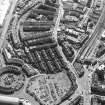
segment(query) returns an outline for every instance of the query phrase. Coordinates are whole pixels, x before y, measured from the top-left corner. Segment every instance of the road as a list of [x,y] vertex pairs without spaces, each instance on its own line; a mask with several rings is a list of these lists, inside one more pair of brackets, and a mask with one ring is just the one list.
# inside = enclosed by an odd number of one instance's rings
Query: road
[[60,4],[58,12],[58,16],[56,21],[53,33],[54,37],[57,43],[57,30],[59,27],[60,21],[63,16],[64,13],[62,1],[60,0],[59,0],[59,4]]
[[8,27],[10,23],[12,16],[14,10],[17,2],[17,0],[12,0],[12,2],[10,10],[7,16],[6,17],[5,21],[6,19],[6,21],[3,27],[4,27],[0,38],[0,49],[1,47],[0,52],[2,52],[3,47],[4,47],[7,35],[6,33],[8,29]]
[[82,48],[78,53],[76,59],[84,58],[86,54],[92,46],[94,42],[97,38],[98,37],[98,33],[99,33],[103,23],[104,23],[105,19],[105,5],[104,7],[98,22],[96,26],[94,31],[88,41],[84,44]]
[[[4,27],[3,30],[3,31],[0,38],[0,49],[1,47],[0,52],[2,52],[2,50],[4,47],[7,35],[6,33],[8,29],[8,27],[10,23],[12,16],[14,10],[17,2],[19,0],[13,0],[10,10],[6,18],[6,21],[3,27]],[[61,5],[61,0],[60,0],[59,4],[60,2],[59,12],[58,10],[58,15],[55,27],[53,33],[54,31],[53,35],[54,33],[54,37],[57,41],[57,30],[59,26],[60,20],[63,15],[63,5]]]
[[[2,53],[2,51],[5,45],[7,34],[6,35],[8,28],[8,27],[10,23],[12,17],[13,11],[14,11],[17,0],[12,0],[11,2],[11,6],[8,14],[5,19],[6,20],[4,24],[2,33],[0,39],[0,53]],[[4,60],[2,54],[0,54],[0,67],[6,66],[5,65]]]
[[[99,29],[100,31],[103,22],[105,18],[104,19],[105,13],[105,8],[104,6],[104,10],[103,10],[100,18],[95,28],[94,32],[91,36],[91,38],[87,41],[85,45],[84,44],[81,50],[80,50],[76,58],[79,57],[80,59],[82,54],[84,55],[81,57],[84,57],[88,50],[90,50],[91,47],[94,42],[97,38],[98,36],[99,31],[100,33]],[[77,79],[78,82],[77,83],[79,88],[82,93],[83,90],[84,94],[83,94],[85,98],[86,96],[85,101],[85,105],[89,105],[90,101],[89,97],[90,98],[87,92],[88,89],[89,91],[89,85],[91,85],[87,82],[89,82],[88,79],[88,73],[89,75],[88,71],[86,71],[85,76],[81,79]],[[13,3],[11,7],[10,12],[7,17],[7,21],[5,23],[3,31],[1,36],[0,43],[1,41],[0,46],[2,52],[3,47],[4,47],[7,35],[6,33],[8,29],[9,23],[10,25],[10,21],[12,17],[12,16],[17,0],[13,0]],[[61,3],[61,0],[60,1],[60,5],[58,13],[58,15],[56,23],[54,30],[54,33],[53,34],[55,39],[57,40],[57,30],[59,26],[60,21],[63,15],[63,7]],[[74,98],[78,95],[78,93],[72,96],[75,96],[71,98],[75,99]],[[60,105],[69,105],[65,103],[63,104]],[[70,102],[68,101],[67,101],[68,103]]]
[[[89,40],[84,44],[82,48],[77,54],[77,55],[73,61],[74,63],[76,59],[83,59],[88,53],[89,52],[90,52],[93,47],[93,46],[95,43],[95,42],[99,36],[102,26],[105,20],[105,5],[104,7],[98,22],[97,23],[93,33],[92,34]],[[90,105],[91,101],[90,89],[91,85],[91,78],[89,76],[90,72],[86,69],[85,68],[85,73],[83,77],[81,79],[75,78],[77,79],[77,83],[80,88],[80,89],[78,90],[83,91],[84,100],[84,104],[89,105]]]

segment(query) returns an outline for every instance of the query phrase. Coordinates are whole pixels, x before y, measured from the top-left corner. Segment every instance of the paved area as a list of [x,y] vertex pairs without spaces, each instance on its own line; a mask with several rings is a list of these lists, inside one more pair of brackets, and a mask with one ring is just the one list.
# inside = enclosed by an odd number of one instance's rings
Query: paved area
[[[76,83],[78,87],[75,91],[73,95],[60,104],[61,105],[70,105],[68,104],[76,98],[76,97],[81,96],[84,98],[83,104],[81,105],[91,105],[91,96],[92,98],[91,90],[92,78],[92,74],[93,74],[95,69],[93,68],[97,68],[99,66],[100,60],[96,59],[98,62],[99,63],[95,66],[88,65],[84,64],[82,64],[84,68],[84,74],[82,77],[78,77],[75,70],[73,64],[77,58],[79,60],[83,60],[88,59],[88,57],[93,51],[94,47],[96,47],[97,39],[100,40],[97,38],[101,37],[101,34],[105,20],[105,5],[104,5],[102,10],[101,15],[98,20],[94,28],[93,33],[91,33],[89,39],[87,40],[86,41],[80,49],[76,49],[73,47],[72,47],[74,43],[70,43],[69,46],[73,48],[75,56],[71,62],[69,61],[63,51],[63,44],[66,45],[66,44],[62,42],[61,46],[58,42],[58,29],[62,27],[60,27],[61,21],[64,17],[64,14],[66,10],[64,11],[63,3],[62,0],[59,0],[59,5],[60,5],[57,11],[58,14],[57,15],[55,25],[53,29],[52,37],[54,38],[54,43],[53,42],[51,38],[51,45],[57,43],[56,44],[58,52],[54,51],[56,52],[52,51],[55,50],[55,44],[54,47],[51,47],[50,44],[48,45],[45,40],[45,39],[49,38],[50,39],[48,36],[44,39],[36,38],[33,42],[33,38],[30,42],[35,44],[32,53],[31,51],[27,41],[21,43],[24,45],[19,48],[15,49],[14,45],[13,47],[13,51],[10,51],[16,53],[17,55],[17,59],[21,59],[26,63],[29,65],[32,65],[28,68],[27,66],[27,70],[32,70],[36,69],[35,67],[34,68],[35,64],[36,61],[36,65],[38,63],[43,63],[39,65],[42,66],[45,62],[43,61],[45,60],[47,63],[47,60],[51,62],[52,62],[51,59],[55,60],[57,64],[59,63],[59,59],[63,61],[63,64],[61,64],[57,66],[58,68],[63,67],[63,69],[67,69],[69,68],[69,72],[72,72],[74,75]],[[5,61],[2,54],[3,49],[6,49],[6,45],[7,31],[11,21],[16,4],[18,0],[13,0],[8,15],[6,16],[5,23],[3,27],[3,30],[0,39],[0,55],[1,61],[0,59],[1,64],[1,68],[5,66],[6,66]],[[5,98],[10,100],[8,101],[11,101],[11,98],[8,97],[19,97],[17,98],[14,98],[14,103],[20,100],[18,98],[19,98],[29,99],[32,105],[37,104],[35,105],[39,105],[38,101],[34,101],[36,100],[30,96],[27,93],[26,95],[25,87],[27,87],[28,82],[30,78],[31,77],[26,76],[26,81],[23,88],[19,92],[15,93],[12,95],[7,95],[10,96]],[[44,60],[40,57],[42,57],[41,54],[42,49],[38,50],[38,47],[36,46],[39,46],[39,48],[43,48],[45,52],[44,52],[46,58]],[[33,54],[34,54],[37,59],[34,60],[34,62],[29,63],[28,59],[34,59]],[[71,49],[66,47],[67,54],[71,54],[70,53]],[[84,14],[84,17],[83,22],[89,13],[90,10],[90,8],[85,16]],[[48,62],[50,64],[48,65],[50,69],[47,70],[49,70],[53,68],[53,65]],[[21,57],[27,53],[26,60],[25,60]],[[51,58],[48,58],[47,55],[50,51]],[[44,45],[40,45],[42,40],[45,41]],[[1,95],[0,97],[0,101],[3,101],[4,99]],[[50,50],[46,55],[45,53],[47,52],[46,49],[49,48]],[[32,19],[28,20],[29,21],[36,21],[38,18],[38,16],[36,20]],[[40,15],[39,17],[43,17],[39,11],[38,11]],[[69,16],[66,18],[68,19],[67,21],[69,24]],[[26,46],[28,50],[25,53]],[[41,19],[46,19],[46,16],[43,18]],[[19,68],[23,68],[23,64],[22,67],[19,66]],[[73,12],[69,12],[70,15]],[[56,57],[54,56],[58,54],[58,56]],[[84,23],[82,22],[81,22],[82,25]],[[34,63],[34,66],[31,64]],[[18,66],[18,65],[15,64],[15,66]],[[92,1],[92,5],[94,4]],[[77,40],[75,37],[73,38]],[[50,43],[48,39],[47,41]],[[29,68],[32,66],[33,68]],[[78,28],[77,26],[74,27]],[[19,26],[18,29],[16,30],[19,30]],[[43,1],[45,2],[47,0]],[[42,7],[42,8],[46,9],[43,7]],[[25,16],[21,17],[24,18],[24,17]],[[62,31],[61,35],[63,33]],[[66,34],[68,34],[67,31]],[[64,41],[67,42],[67,41],[68,40]],[[100,42],[104,43],[101,41],[100,41]],[[105,43],[103,44],[104,46],[105,44]],[[67,56],[69,57],[71,55]],[[31,58],[28,58],[29,56]],[[64,66],[66,65],[67,63],[67,66]],[[35,13],[34,15],[36,16]],[[72,23],[73,24],[76,22]],[[19,37],[20,39],[20,34]],[[36,51],[36,56],[35,54]],[[14,61],[13,64],[14,66]],[[50,88],[49,85],[48,87]],[[45,95],[44,92],[43,94]],[[74,4],[76,4],[75,2]],[[46,14],[45,12],[44,14]],[[67,26],[66,24],[65,26]],[[65,31],[64,29],[63,31]],[[27,33],[29,33],[28,31]],[[34,34],[36,34],[35,32]],[[46,48],[44,48],[45,46]],[[38,62],[37,61],[38,58]],[[36,68],[39,69],[40,67],[39,68]],[[67,68],[65,67],[69,67]],[[38,75],[40,75],[39,73]],[[52,103],[51,105],[53,105]],[[77,105],[76,103],[75,105]],[[76,11],[77,13],[77,10]],[[70,36],[70,33],[69,34]],[[47,47],[46,46],[47,44]]]

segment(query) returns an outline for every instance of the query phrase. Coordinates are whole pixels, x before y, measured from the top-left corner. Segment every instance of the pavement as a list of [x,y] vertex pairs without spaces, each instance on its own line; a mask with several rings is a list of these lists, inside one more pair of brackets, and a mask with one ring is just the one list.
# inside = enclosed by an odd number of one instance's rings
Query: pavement
[[5,65],[5,63],[2,55],[2,51],[6,44],[6,40],[7,34],[6,34],[11,20],[12,19],[12,15],[16,5],[17,1],[18,0],[11,0],[10,2],[11,4],[9,12],[6,17],[5,20],[6,20],[4,24],[2,32],[0,38],[0,59],[1,57],[0,62],[0,67],[6,66]]
[[[90,38],[83,46],[81,50],[80,50],[75,58],[75,59],[78,58],[82,58],[80,57],[84,58],[86,56],[87,52],[89,52],[97,38],[100,32],[102,25],[105,20],[105,5],[99,20],[96,25],[95,29]],[[90,85],[89,76],[88,78],[89,73],[88,70],[86,70],[84,75],[83,78],[80,79],[79,77],[79,79],[76,77],[77,82],[78,86],[78,90],[76,92],[73,96],[72,98],[74,99],[74,98],[80,94],[82,94],[85,98],[84,104],[86,105],[90,105],[90,99],[91,97],[88,90],[90,90]],[[0,40],[0,49],[1,47],[0,51],[2,51],[5,45],[7,35],[6,33],[8,29],[8,27],[10,23],[12,16],[17,0],[13,0],[9,14],[7,16],[7,20],[4,25],[4,27]],[[61,2],[61,0],[58,2],[60,2],[60,6],[59,8],[58,15],[56,23],[53,34],[55,39],[56,41],[57,39],[57,29],[59,28],[59,24],[64,12],[63,9]],[[69,105],[70,100],[68,100],[66,101],[60,105]],[[30,97],[26,96],[26,94],[23,94],[23,96],[20,96],[20,93],[19,95],[20,97],[24,97],[24,95],[27,99],[28,98]],[[74,67],[73,69],[71,64],[70,67],[74,73]],[[0,56],[1,58],[1,53]],[[17,94],[16,95],[17,97]],[[15,98],[15,95],[14,96]]]
[[82,58],[83,59],[86,55],[86,54],[92,46],[93,44],[96,40],[99,35],[99,33],[103,23],[104,23],[105,19],[105,4],[104,7],[98,22],[97,23],[93,33],[92,34],[88,41],[86,42],[78,53],[75,59],[79,59]]
[[53,35],[57,43],[57,30],[59,27],[60,21],[63,16],[64,10],[63,9],[63,5],[61,0],[59,0],[59,4],[60,4],[58,12],[58,16],[56,21],[53,33]]
[[4,24],[2,33],[0,39],[0,49],[1,47],[0,52],[2,52],[2,50],[4,47],[7,35],[6,32],[7,34],[8,27],[12,18],[12,15],[14,11],[16,4],[18,0],[12,0],[12,2],[10,10],[7,16],[6,15],[6,20],[5,18],[6,22]]

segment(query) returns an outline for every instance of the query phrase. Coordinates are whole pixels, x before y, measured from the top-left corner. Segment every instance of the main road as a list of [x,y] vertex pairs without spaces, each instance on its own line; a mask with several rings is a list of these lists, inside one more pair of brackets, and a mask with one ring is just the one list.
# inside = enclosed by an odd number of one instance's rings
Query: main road
[[8,34],[6,34],[11,20],[13,12],[14,12],[15,7],[18,0],[12,0],[11,3],[12,1],[11,6],[9,12],[6,17],[5,22],[4,24],[2,33],[0,39],[0,52],[2,52],[3,47],[4,47],[7,35]]
[[55,25],[53,32],[53,36],[55,39],[57,43],[57,31],[59,27],[61,18],[63,17],[64,12],[63,7],[62,0],[59,0],[59,6],[58,13]]
[[7,15],[5,19],[5,21],[3,26],[3,30],[0,37],[0,67],[6,66],[5,65],[4,60],[2,55],[2,51],[5,45],[7,34],[6,34],[11,20],[12,16],[13,13],[17,2],[17,0],[11,0],[10,3],[11,1],[9,13]]
[[86,55],[89,50],[92,46],[94,42],[94,40],[95,42],[98,36],[102,26],[105,21],[105,6],[104,4],[103,10],[100,17],[98,22],[97,23],[95,28],[94,31],[89,39],[82,47],[78,53],[75,59],[83,59]]

